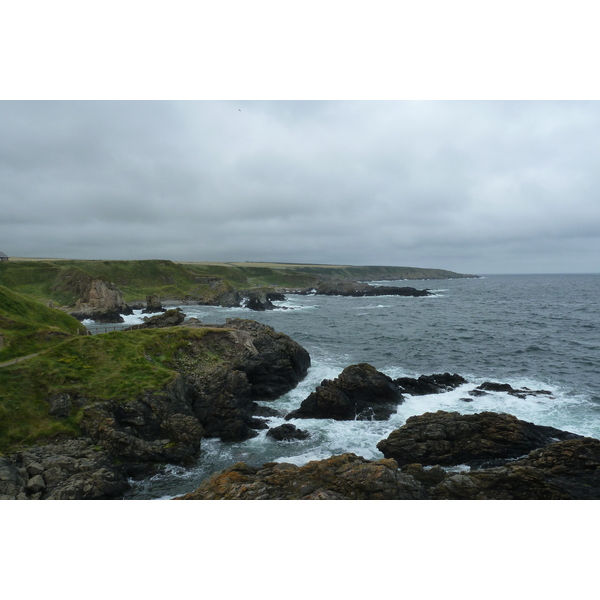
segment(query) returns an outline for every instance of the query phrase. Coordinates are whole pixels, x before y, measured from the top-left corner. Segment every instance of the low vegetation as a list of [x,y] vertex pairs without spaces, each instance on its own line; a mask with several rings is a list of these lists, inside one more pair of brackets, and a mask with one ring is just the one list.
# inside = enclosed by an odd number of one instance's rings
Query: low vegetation
[[316,265],[277,263],[238,263],[174,262],[165,260],[102,261],[98,260],[13,260],[0,263],[0,284],[44,303],[52,301],[61,305],[73,305],[81,295],[81,291],[87,282],[95,278],[114,283],[122,291],[125,302],[144,300],[148,294],[155,294],[166,300],[193,300],[210,294],[216,283],[238,289],[273,287],[300,289],[314,286],[323,279],[377,280],[382,279],[437,279],[466,277],[460,274],[444,270],[407,267]]
[[137,330],[127,332],[119,331],[91,336],[74,337],[28,360],[0,369],[0,452],[5,452],[22,444],[30,444],[42,438],[49,438],[58,434],[79,435],[78,423],[81,416],[81,407],[74,409],[67,419],[58,419],[49,414],[48,397],[65,394],[81,399],[82,403],[104,400],[126,401],[137,398],[147,392],[160,389],[174,380],[180,372],[190,369],[210,369],[227,359],[228,345],[220,343],[228,333],[227,329],[174,327],[173,328]]
[[45,306],[7,288],[0,285],[0,363],[16,358],[39,352],[51,347],[60,342],[87,331],[85,327],[72,317],[61,311]]

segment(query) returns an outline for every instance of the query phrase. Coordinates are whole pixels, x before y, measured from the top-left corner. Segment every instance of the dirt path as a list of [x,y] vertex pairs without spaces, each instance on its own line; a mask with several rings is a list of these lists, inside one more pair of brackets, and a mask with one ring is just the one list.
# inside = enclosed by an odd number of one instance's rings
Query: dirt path
[[2,363],[0,363],[0,368],[16,364],[24,361],[36,356],[41,353],[37,352],[39,353],[36,353],[21,357],[18,357]]

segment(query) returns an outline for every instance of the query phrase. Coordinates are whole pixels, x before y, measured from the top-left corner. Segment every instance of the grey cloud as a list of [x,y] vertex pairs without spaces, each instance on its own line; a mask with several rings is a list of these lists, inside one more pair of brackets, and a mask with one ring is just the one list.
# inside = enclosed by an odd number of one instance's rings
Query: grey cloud
[[165,258],[187,260],[250,260],[409,265],[445,268],[466,272],[598,271],[600,244],[600,173],[596,148],[600,127],[600,106],[595,102],[336,102],[187,101],[183,102],[0,102],[0,176],[0,250],[14,256],[71,256],[75,258]]

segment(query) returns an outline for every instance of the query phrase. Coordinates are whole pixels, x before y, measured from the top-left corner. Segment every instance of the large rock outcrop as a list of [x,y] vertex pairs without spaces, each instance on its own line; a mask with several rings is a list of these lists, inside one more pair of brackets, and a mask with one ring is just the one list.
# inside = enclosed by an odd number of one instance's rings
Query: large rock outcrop
[[414,395],[426,395],[443,393],[454,389],[468,382],[463,377],[457,374],[446,373],[442,374],[422,375],[417,378],[402,377],[394,380],[403,393]]
[[426,465],[446,465],[494,466],[525,455],[535,449],[545,446],[554,441],[578,438],[577,435],[550,427],[537,425],[518,419],[513,415],[490,412],[462,415],[457,412],[438,411],[410,417],[402,427],[392,432],[387,439],[380,441],[377,447],[386,457],[395,459],[400,466],[412,463],[418,463]]
[[[426,493],[430,499],[502,500],[600,500],[600,440],[592,438],[581,438],[553,443],[532,452],[526,457],[499,467],[472,471],[465,473],[450,473],[441,481],[430,487]],[[417,469],[406,469],[418,478]]]
[[319,461],[312,461],[300,467],[287,463],[266,463],[261,468],[251,467],[244,463],[238,463],[202,483],[196,491],[185,495],[177,499],[190,500],[235,499],[248,500],[284,499],[288,500],[309,499],[327,499],[331,500],[348,499],[366,500],[373,499],[421,499],[425,497],[423,485],[411,475],[402,473],[393,460],[369,461],[354,454],[349,453]]
[[237,319],[226,319],[225,327],[234,329],[239,332],[245,332],[251,336],[253,349],[240,361],[234,363],[234,367],[245,373],[251,386],[252,399],[257,400],[274,400],[295,387],[306,375],[311,363],[309,354],[302,346],[283,333],[276,332],[272,327],[251,320]]
[[366,362],[345,368],[335,380],[323,380],[319,386],[302,402],[300,407],[286,416],[286,420],[297,418],[329,418],[339,420],[367,420],[371,419],[380,420],[388,419],[397,409],[397,405],[404,401],[400,390],[390,377],[378,371]]
[[67,312],[79,320],[91,319],[98,323],[119,322],[124,321],[121,315],[126,314],[131,314],[132,310],[123,299],[122,291],[113,283],[90,277],[73,309],[69,309]]
[[184,463],[197,459],[201,437],[218,437],[223,441],[241,441],[256,436],[257,430],[267,428],[264,421],[255,417],[256,400],[272,400],[293,389],[306,374],[311,361],[307,351],[286,335],[276,332],[269,326],[243,319],[228,319],[224,325],[210,327],[198,343],[189,343],[182,347],[178,356],[176,368],[180,374],[174,382],[165,388],[125,402],[117,401],[96,402],[84,408],[81,426],[96,442],[101,442],[123,461],[138,464],[161,462]]
[[53,443],[30,447],[9,457],[0,457],[0,499],[54,499],[58,500],[75,499],[109,499],[121,497],[129,486],[126,476],[116,468],[106,451],[94,445],[90,439],[83,438],[59,443]]
[[186,315],[179,307],[167,310],[151,317],[144,317],[144,323],[134,325],[123,330],[128,331],[138,329],[144,329],[170,327],[181,325],[184,323]]
[[531,452],[528,456],[499,467],[473,470],[466,472],[436,466],[424,468],[422,464],[407,464],[400,469],[393,459],[370,461],[351,453],[311,462],[301,467],[285,463],[267,463],[259,468],[238,463],[203,482],[198,489],[179,498],[189,500],[240,499],[295,499],[315,500],[369,499],[408,500],[422,499],[487,500],[600,499],[600,439],[581,438],[553,443]]

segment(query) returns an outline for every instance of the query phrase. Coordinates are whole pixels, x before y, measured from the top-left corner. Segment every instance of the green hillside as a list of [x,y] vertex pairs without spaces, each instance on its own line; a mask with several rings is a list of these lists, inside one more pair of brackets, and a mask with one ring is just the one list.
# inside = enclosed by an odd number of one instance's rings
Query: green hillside
[[77,320],[61,311],[45,306],[7,288],[0,285],[0,363],[16,357],[24,356],[44,350],[86,330]]
[[126,302],[144,300],[148,294],[157,294],[164,300],[193,300],[210,294],[217,279],[236,289],[243,289],[273,286],[281,288],[300,289],[315,286],[320,280],[333,278],[369,281],[383,279],[439,279],[472,277],[444,270],[408,267],[374,266],[314,265],[277,263],[244,263],[174,262],[166,260],[105,261],[97,260],[13,260],[0,263],[0,284],[6,287],[46,304],[50,301],[66,306],[74,304],[92,279],[99,279],[116,284],[121,291]]
[[0,369],[0,453],[59,434],[72,436],[81,434],[78,425],[82,415],[82,408],[77,402],[67,419],[55,417],[49,414],[48,396],[67,394],[82,400],[81,405],[103,399],[123,401],[137,398],[145,392],[159,390],[177,377],[178,372],[192,367],[196,373],[210,369],[227,359],[228,329],[175,327],[173,328],[136,330],[127,332],[117,331],[98,335],[73,337],[28,360]]

